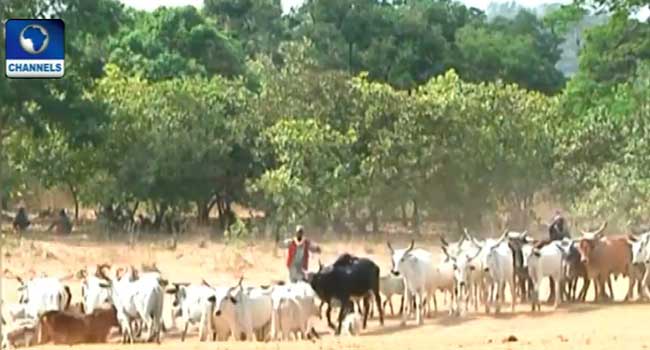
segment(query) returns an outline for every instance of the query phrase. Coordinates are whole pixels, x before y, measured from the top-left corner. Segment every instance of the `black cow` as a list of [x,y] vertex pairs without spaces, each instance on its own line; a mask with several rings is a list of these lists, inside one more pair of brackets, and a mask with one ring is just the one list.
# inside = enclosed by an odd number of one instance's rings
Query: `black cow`
[[[581,260],[581,256],[576,243],[572,242],[568,254],[565,259],[568,269],[567,283],[568,291],[565,291],[567,299],[570,301],[585,301],[587,291],[590,285],[590,280],[588,277],[586,267]],[[576,296],[577,284],[579,278],[583,279],[583,285],[580,293]]]
[[308,274],[308,281],[321,300],[328,304],[327,315],[328,324],[331,328],[335,328],[331,321],[331,303],[334,298],[341,303],[341,309],[339,315],[339,321],[336,334],[340,334],[342,322],[348,310],[352,308],[351,297],[359,297],[364,298],[364,320],[363,327],[366,328],[369,309],[369,301],[366,297],[370,293],[374,294],[376,303],[380,316],[380,323],[383,327],[383,312],[379,292],[379,285],[380,269],[371,259],[355,257],[349,254],[344,254],[338,258],[336,262],[330,266],[324,267],[320,264],[318,272]]

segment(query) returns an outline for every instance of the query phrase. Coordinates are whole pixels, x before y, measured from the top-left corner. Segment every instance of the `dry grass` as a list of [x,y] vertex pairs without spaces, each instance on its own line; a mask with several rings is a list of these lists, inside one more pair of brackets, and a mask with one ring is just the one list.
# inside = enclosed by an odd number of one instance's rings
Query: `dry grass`
[[[325,334],[319,342],[258,343],[200,343],[195,337],[197,332],[183,345],[174,331],[164,338],[162,345],[142,344],[127,347],[141,349],[237,349],[398,349],[402,350],[439,348],[452,349],[614,349],[644,349],[650,342],[650,335],[647,331],[646,322],[650,305],[637,303],[631,304],[617,304],[599,305],[591,304],[566,306],[556,311],[546,308],[536,314],[531,313],[529,305],[518,305],[516,314],[506,312],[499,316],[471,312],[468,316],[457,318],[446,316],[446,305],[436,317],[427,319],[423,327],[412,326],[400,327],[398,319],[390,318],[384,327],[379,327],[377,319],[369,321],[369,327],[360,338],[340,338]],[[3,259],[3,266],[16,273],[26,274],[43,272],[53,275],[63,276],[72,273],[85,266],[106,262],[139,266],[143,263],[155,263],[172,281],[187,282],[198,282],[203,278],[215,285],[234,283],[242,274],[248,284],[265,284],[272,280],[285,278],[284,251],[276,250],[272,243],[266,242],[228,244],[208,242],[201,244],[199,239],[180,242],[176,250],[172,252],[158,244],[142,244],[132,249],[123,244],[91,242],[80,237],[74,237],[61,241],[38,241],[24,240],[20,249],[14,244]],[[347,240],[322,243],[324,254],[311,258],[311,269],[316,268],[318,259],[329,263],[339,254],[346,251],[372,257],[384,269],[390,265],[384,243],[380,242]],[[17,282],[4,278],[2,285],[3,299],[12,302],[17,300]],[[618,298],[623,297],[627,283],[626,279],[619,279],[615,284]],[[89,349],[115,349],[127,346],[110,345],[82,346]],[[78,300],[80,289],[77,281],[72,281],[73,301]],[[505,341],[511,335],[515,335],[516,342]],[[318,330],[328,332],[327,327],[322,323]],[[423,245],[437,251],[433,244],[425,243]],[[165,309],[165,318],[170,313]]]

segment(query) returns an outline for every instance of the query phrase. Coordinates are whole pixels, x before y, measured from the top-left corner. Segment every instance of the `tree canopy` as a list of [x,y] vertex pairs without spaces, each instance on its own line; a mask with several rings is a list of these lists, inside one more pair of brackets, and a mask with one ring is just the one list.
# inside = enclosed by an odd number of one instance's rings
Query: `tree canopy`
[[[629,16],[643,1],[604,1],[594,3],[612,10],[596,20],[589,4],[578,1],[568,6],[549,6],[538,12],[509,6],[491,6],[486,13],[454,1],[310,0],[284,16],[278,0],[206,0],[203,9],[186,6],[144,12],[125,7],[115,0],[84,1],[76,0],[11,0],[0,3],[0,13],[10,17],[60,17],[66,21],[66,77],[59,80],[0,80],[0,205],[25,194],[24,189],[33,184],[70,191],[77,207],[119,204],[152,212],[158,224],[169,211],[195,215],[199,224],[208,224],[211,209],[218,211],[221,230],[239,223],[234,204],[264,213],[264,222],[277,234],[282,227],[300,222],[340,232],[377,232],[394,223],[420,233],[424,222],[444,222],[455,229],[484,226],[496,213],[507,212],[521,219],[513,225],[529,225],[534,203],[545,195],[585,216],[615,218],[623,226],[647,221],[650,167],[647,139],[650,95],[650,24]],[[571,76],[559,69],[569,47],[577,65]]]

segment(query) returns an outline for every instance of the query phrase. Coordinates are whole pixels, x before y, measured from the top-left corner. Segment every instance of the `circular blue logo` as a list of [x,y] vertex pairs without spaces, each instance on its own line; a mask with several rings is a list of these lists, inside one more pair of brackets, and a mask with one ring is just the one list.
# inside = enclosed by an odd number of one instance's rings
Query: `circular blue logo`
[[21,31],[19,39],[20,45],[24,51],[30,54],[36,55],[42,53],[47,47],[49,43],[49,34],[46,29],[42,26],[37,24],[30,24]]

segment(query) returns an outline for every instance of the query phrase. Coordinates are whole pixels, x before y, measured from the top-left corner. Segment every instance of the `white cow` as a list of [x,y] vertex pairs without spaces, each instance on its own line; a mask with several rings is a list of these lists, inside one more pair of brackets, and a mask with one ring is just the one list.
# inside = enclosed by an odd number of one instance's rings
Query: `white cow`
[[[427,296],[430,289],[435,285],[434,280],[435,277],[434,272],[435,267],[431,253],[421,248],[414,249],[414,241],[412,241],[409,247],[405,249],[393,249],[389,241],[387,244],[391,252],[392,269],[391,273],[396,274],[398,273],[405,277],[405,289],[403,294],[405,295],[405,304],[409,306],[409,292],[413,294],[416,302],[415,309],[415,314],[417,325],[423,325],[422,303]],[[401,325],[406,325],[407,314],[405,312],[402,316]]]
[[540,248],[533,248],[528,254],[524,256],[528,270],[529,275],[533,283],[533,290],[532,311],[541,310],[540,297],[540,287],[542,282],[545,277],[550,277],[554,279],[555,300],[554,307],[557,308],[561,297],[561,289],[560,287],[565,275],[565,268],[564,263],[570,247],[571,241],[567,239],[563,241],[554,241]]
[[187,334],[188,329],[190,325],[199,325],[199,335],[200,341],[205,341],[210,324],[210,316],[216,301],[216,295],[214,289],[202,284],[197,284],[187,285],[176,283],[172,287],[167,289],[166,292],[174,295],[173,307],[178,307],[182,323],[181,341],[184,341]]
[[123,342],[129,341],[133,343],[135,340],[131,321],[138,320],[142,320],[143,327],[149,331],[148,340],[150,341],[155,339],[157,343],[160,343],[160,338],[162,311],[164,298],[164,293],[159,280],[154,278],[145,278],[133,280],[133,272],[130,271],[122,276],[109,277],[100,269],[100,273],[110,287],[111,300],[117,311],[117,318],[120,323],[123,333]]
[[[464,300],[464,311],[467,312],[468,310],[469,299],[472,295],[472,275],[477,271],[473,262],[478,256],[481,250],[474,247],[460,251],[457,256],[451,255],[443,245],[442,249],[447,261],[451,262],[453,269],[453,273],[455,288],[455,304],[452,300],[451,312],[460,315],[461,311],[461,307],[460,303]],[[467,252],[471,249],[471,253]]]
[[[241,279],[236,287],[231,288],[227,296],[223,297],[216,307],[217,309],[215,312],[217,316],[223,315],[230,326],[233,333],[237,339],[240,332],[244,334],[249,341],[254,341],[258,338],[263,341],[268,336],[267,327],[270,332],[273,309],[271,294],[273,288],[244,288],[241,284]],[[259,334],[259,338],[255,335],[256,330]]]
[[25,313],[26,317],[36,319],[45,312],[53,310],[63,311],[70,305],[71,297],[71,293],[69,287],[63,284],[60,278],[52,277],[37,277],[26,282],[17,276],[16,278],[22,285],[17,289],[21,292],[20,303],[25,304]]
[[319,308],[315,304],[316,294],[308,283],[300,281],[298,282],[274,286],[271,295],[273,306],[273,310],[271,326],[271,339],[277,339],[280,335],[286,339],[291,332],[297,337],[298,332],[304,339],[313,328],[313,320],[321,317]]
[[[500,304],[505,301],[505,287],[506,283],[510,286],[511,304],[512,313],[515,311],[515,286],[513,260],[512,252],[507,243],[507,236],[508,232],[507,230],[493,246],[484,246],[483,249],[488,249],[485,263],[492,285],[489,287],[496,287],[496,296],[493,301],[496,304],[495,309],[496,314],[500,312]],[[491,310],[487,302],[486,305],[486,311],[489,312]]]
[[[650,299],[650,295],[648,295],[648,289],[650,274],[650,232],[645,232],[638,237],[636,241],[630,242],[632,251],[632,262],[635,267],[631,270],[635,273],[629,278],[634,278],[640,285],[641,295],[638,296],[641,298]],[[637,268],[637,266],[642,266],[645,268]]]
[[404,305],[404,299],[403,294],[405,289],[405,285],[404,278],[400,275],[395,275],[390,273],[380,277],[380,283],[379,285],[381,294],[383,294],[385,299],[382,305],[385,313],[386,305],[387,304],[390,306],[391,314],[394,315],[393,303],[392,302],[392,297],[396,295],[402,296],[402,298],[400,310],[403,311]]

